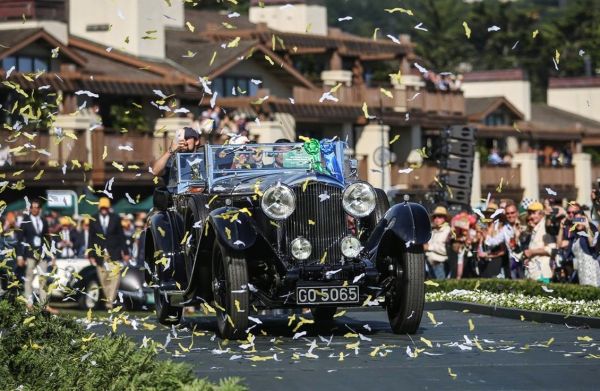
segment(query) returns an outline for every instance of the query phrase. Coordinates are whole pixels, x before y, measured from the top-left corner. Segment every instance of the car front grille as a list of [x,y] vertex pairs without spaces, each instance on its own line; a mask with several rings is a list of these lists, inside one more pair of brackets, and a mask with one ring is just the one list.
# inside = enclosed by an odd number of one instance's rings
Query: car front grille
[[[296,198],[296,209],[286,222],[284,231],[287,235],[288,254],[291,259],[290,244],[292,240],[300,236],[309,240],[312,245],[312,253],[308,260],[296,263],[308,265],[321,263],[331,265],[341,263],[342,257],[340,241],[347,233],[346,215],[342,206],[342,189],[334,186],[320,183],[309,183],[304,192],[302,184],[294,187]],[[325,194],[330,198],[320,201],[320,195],[324,198]]]

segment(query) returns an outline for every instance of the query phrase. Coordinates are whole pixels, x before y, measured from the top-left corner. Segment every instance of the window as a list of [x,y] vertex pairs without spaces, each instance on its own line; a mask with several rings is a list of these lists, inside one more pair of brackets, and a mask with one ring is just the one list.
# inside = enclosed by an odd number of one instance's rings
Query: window
[[2,68],[5,70],[11,69],[15,65],[16,71],[25,73],[41,71],[49,71],[49,59],[40,57],[24,56],[20,55],[18,56],[11,56],[7,57],[2,60]]
[[243,95],[248,96],[256,96],[257,92],[262,87],[250,81],[253,79],[256,80],[260,80],[260,78],[230,76],[223,77],[213,80],[212,87],[213,91],[218,92],[219,96],[229,97],[234,96],[239,96]]
[[509,119],[507,113],[501,110],[497,110],[489,114],[485,119],[485,124],[489,126],[508,125],[509,123]]

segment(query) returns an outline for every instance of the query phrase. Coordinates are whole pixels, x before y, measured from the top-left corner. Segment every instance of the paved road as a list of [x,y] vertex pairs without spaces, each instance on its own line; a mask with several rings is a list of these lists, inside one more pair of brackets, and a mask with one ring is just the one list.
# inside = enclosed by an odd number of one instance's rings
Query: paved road
[[[303,325],[297,332],[308,332],[294,340],[296,320],[289,328],[287,316],[260,318],[263,323],[252,330],[255,334],[254,346],[244,346],[239,342],[223,342],[214,336],[214,321],[208,317],[194,317],[187,320],[184,327],[174,331],[164,327],[148,330],[138,326],[138,331],[123,325],[119,329],[140,343],[145,336],[163,344],[170,339],[163,357],[191,364],[199,377],[217,379],[227,376],[241,376],[252,390],[287,389],[285,390],[416,389],[446,390],[451,389],[563,390],[568,389],[599,389],[598,374],[600,367],[600,330],[570,328],[565,325],[541,324],[452,311],[430,311],[437,325],[425,314],[418,334],[410,337],[392,334],[383,311],[349,312],[338,318],[333,328],[317,329],[311,325]],[[94,326],[93,330],[101,331],[102,326]],[[190,328],[194,328],[193,345]]]

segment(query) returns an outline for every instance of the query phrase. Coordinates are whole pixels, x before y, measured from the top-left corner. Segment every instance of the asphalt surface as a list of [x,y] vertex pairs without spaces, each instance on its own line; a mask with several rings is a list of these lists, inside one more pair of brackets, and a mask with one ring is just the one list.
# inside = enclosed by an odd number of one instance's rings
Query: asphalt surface
[[[159,357],[191,364],[198,376],[215,380],[231,376],[240,376],[251,390],[284,389],[288,390],[419,389],[444,390],[448,389],[473,390],[587,390],[598,389],[598,372],[600,368],[600,329],[573,328],[566,325],[542,324],[445,310],[425,312],[419,331],[416,335],[393,335],[384,311],[349,312],[337,318],[335,325],[323,329],[305,323],[295,333],[292,329],[298,324],[298,314],[290,327],[288,316],[257,316],[263,322],[250,331],[257,337],[252,342],[224,341],[215,336],[216,323],[213,318],[202,316],[189,317],[179,328],[157,327],[150,331],[155,323],[152,314],[147,320],[135,315],[137,331],[130,325],[118,325],[118,332],[123,332],[141,344],[145,337],[167,346]],[[91,326],[89,330],[101,333],[112,323],[108,319]]]

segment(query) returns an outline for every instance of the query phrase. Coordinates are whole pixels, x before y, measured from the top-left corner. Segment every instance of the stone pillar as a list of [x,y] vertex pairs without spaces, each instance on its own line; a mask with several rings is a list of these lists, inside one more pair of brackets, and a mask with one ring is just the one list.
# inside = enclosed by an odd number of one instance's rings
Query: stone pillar
[[506,152],[507,152],[513,155],[519,152],[519,144],[518,139],[514,136],[508,136],[506,139]]
[[352,72],[348,70],[327,70],[321,72],[321,78],[323,82],[324,86],[334,86],[340,83],[342,83],[349,88],[352,84]]
[[368,182],[378,188],[384,189],[391,187],[391,173],[390,166],[388,163],[383,167],[379,167],[375,162],[374,156],[377,149],[381,147],[385,148],[389,150],[389,132],[390,128],[388,125],[370,124],[364,127],[356,143],[356,156],[367,155],[368,169]]
[[537,200],[539,197],[539,180],[537,162],[537,157],[536,153],[518,153],[513,156],[512,165],[513,168],[519,167],[520,171],[521,185],[524,190],[523,198],[531,198]]
[[[284,138],[289,138],[280,122],[272,121],[261,121],[260,123],[252,122],[248,124],[248,128],[250,136],[258,136],[258,143],[274,143],[277,139]],[[294,141],[295,137],[290,140]]]
[[475,152],[474,156],[472,174],[472,179],[471,198],[470,203],[473,208],[478,207],[481,203],[482,196],[481,181],[480,152]]
[[591,205],[591,199],[592,183],[595,178],[592,178],[592,170],[591,155],[586,153],[575,153],[573,156],[573,161],[575,182],[574,184],[577,190],[577,202],[582,205]]

